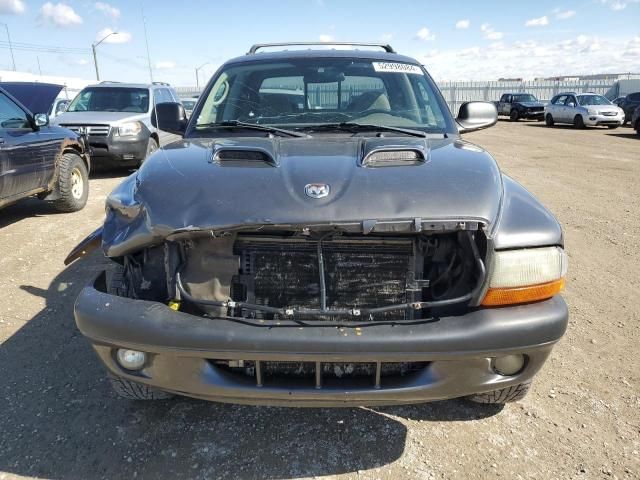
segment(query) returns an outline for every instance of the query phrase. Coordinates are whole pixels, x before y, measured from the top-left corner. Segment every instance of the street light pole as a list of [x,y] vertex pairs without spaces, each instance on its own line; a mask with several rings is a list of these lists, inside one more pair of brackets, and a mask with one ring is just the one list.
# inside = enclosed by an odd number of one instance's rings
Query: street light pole
[[9,32],[8,26],[6,23],[2,23],[5,27],[7,35],[12,61],[13,67],[13,71],[16,71],[16,67],[14,55],[12,47],[12,44]]
[[99,81],[100,80],[96,51],[96,47],[109,37],[109,36],[118,34],[118,32],[111,32],[108,34],[99,41],[90,45],[92,46],[92,50],[93,56],[96,75],[97,80]]
[[195,68],[196,82],[196,86],[198,91],[199,89],[199,70],[203,68],[205,66],[210,64],[210,62],[205,62],[205,63]]

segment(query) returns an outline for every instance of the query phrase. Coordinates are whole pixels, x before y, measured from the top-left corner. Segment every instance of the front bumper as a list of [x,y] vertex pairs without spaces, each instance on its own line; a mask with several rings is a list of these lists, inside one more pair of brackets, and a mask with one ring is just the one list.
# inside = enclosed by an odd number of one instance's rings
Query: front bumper
[[544,110],[541,110],[537,111],[526,111],[522,113],[521,112],[521,117],[525,119],[529,119],[542,120],[544,116]]
[[[104,293],[103,275],[92,285],[84,288],[77,299],[74,311],[78,328],[92,343],[98,355],[108,370],[117,375],[173,393],[216,401],[251,404],[306,406],[346,406],[406,404],[459,397],[498,389],[529,381],[543,365],[553,345],[565,333],[568,317],[567,306],[560,297],[528,305],[491,309],[479,309],[462,316],[436,318],[416,324],[372,325],[357,327],[348,321],[343,328],[323,326],[323,321],[307,321],[305,327],[290,321],[264,323],[205,318],[174,311],[160,303],[124,298]],[[403,376],[383,377],[377,385],[368,379],[335,378],[319,384],[280,378],[257,380],[223,369],[215,361],[221,360],[308,362],[342,362],[346,363],[427,362],[423,369]],[[501,376],[491,369],[491,358],[516,352],[527,356],[523,371],[511,376]],[[123,347],[148,352],[149,360],[140,372],[125,371],[115,360],[115,349]]]
[[624,123],[625,114],[620,114],[613,116],[607,116],[597,114],[599,115],[587,115],[583,116],[585,125],[590,126],[598,126],[621,125]]
[[91,154],[92,158],[112,161],[123,164],[137,164],[145,158],[147,150],[149,138],[148,133],[134,136],[124,137],[118,137],[110,133],[108,137],[100,136],[93,136],[89,135],[88,142],[91,149]]

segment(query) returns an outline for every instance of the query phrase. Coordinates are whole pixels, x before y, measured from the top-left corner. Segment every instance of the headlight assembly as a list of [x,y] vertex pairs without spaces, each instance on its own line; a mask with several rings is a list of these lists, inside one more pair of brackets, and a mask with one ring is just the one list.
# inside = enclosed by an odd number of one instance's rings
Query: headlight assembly
[[486,306],[495,306],[530,302],[550,298],[563,290],[567,268],[567,255],[561,247],[545,247],[543,248],[521,249],[495,252],[493,271],[491,275],[489,289],[482,303]]
[[118,126],[117,131],[117,136],[134,136],[140,133],[142,129],[142,126],[140,122],[135,121],[131,122],[124,123]]

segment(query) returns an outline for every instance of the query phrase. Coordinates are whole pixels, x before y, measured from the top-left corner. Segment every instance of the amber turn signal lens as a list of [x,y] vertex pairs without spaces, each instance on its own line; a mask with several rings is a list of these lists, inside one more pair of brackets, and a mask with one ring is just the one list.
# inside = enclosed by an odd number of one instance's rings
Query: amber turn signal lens
[[482,306],[498,306],[524,303],[542,300],[550,298],[563,290],[565,282],[564,277],[560,279],[546,283],[523,287],[501,288],[490,288],[482,302]]

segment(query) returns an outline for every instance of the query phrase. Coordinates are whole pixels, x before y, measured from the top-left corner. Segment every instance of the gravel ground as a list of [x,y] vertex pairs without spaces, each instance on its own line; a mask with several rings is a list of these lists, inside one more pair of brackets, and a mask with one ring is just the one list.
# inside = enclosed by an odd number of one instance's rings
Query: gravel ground
[[217,404],[187,399],[153,403],[133,403],[114,396],[88,343],[79,335],[72,317],[72,303],[80,288],[107,262],[98,255],[64,269],[62,261],[68,251],[102,221],[104,199],[125,173],[94,175],[88,207],[77,213],[60,215],[34,199],[0,210],[0,343],[0,478],[261,478],[274,479],[315,477],[381,479],[418,478],[640,478],[640,296],[640,220],[640,140],[630,128],[576,130],[561,127],[545,128],[537,122],[500,123],[496,127],[466,136],[493,153],[503,169],[530,189],[558,216],[565,230],[570,266],[566,296],[571,312],[569,328],[524,401],[501,408],[470,405],[459,400],[395,408],[309,409],[261,408]]

